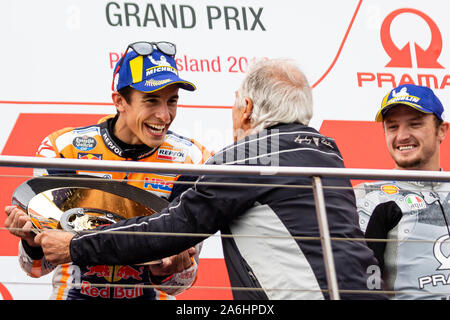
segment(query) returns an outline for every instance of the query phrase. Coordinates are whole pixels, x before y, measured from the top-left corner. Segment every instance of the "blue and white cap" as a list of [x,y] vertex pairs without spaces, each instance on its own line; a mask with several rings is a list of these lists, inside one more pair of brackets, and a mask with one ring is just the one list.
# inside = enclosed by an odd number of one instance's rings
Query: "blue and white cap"
[[152,92],[163,88],[172,84],[177,84],[181,88],[190,91],[197,90],[194,84],[179,77],[176,62],[174,57],[163,53],[156,49],[149,56],[142,56],[130,49],[128,53],[117,62],[114,70],[114,74],[122,59],[124,60],[114,80],[114,90],[116,91],[126,86],[130,86],[139,91],[146,92]]
[[393,89],[383,98],[381,107],[376,116],[376,122],[382,122],[387,112],[397,105],[406,105],[424,113],[435,114],[440,120],[444,120],[442,116],[444,109],[442,103],[430,88],[423,86],[419,86],[411,84],[404,84]]

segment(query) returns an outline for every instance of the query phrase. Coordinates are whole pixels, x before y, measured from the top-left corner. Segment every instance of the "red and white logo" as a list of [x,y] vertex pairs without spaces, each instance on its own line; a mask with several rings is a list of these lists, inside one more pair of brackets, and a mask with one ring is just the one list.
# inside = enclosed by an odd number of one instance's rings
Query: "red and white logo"
[[393,41],[391,35],[391,25],[395,18],[404,13],[410,13],[418,16],[424,20],[428,26],[431,32],[431,40],[428,48],[424,49],[414,42],[415,57],[418,68],[444,68],[437,60],[441,54],[442,48],[442,35],[436,23],[426,14],[418,10],[410,8],[403,8],[391,12],[384,20],[380,30],[381,42],[384,49],[391,59],[385,67],[412,68],[413,66],[411,42],[409,42],[402,48],[398,48]]
[[[386,16],[383,21],[380,28],[380,42],[389,59],[378,70],[369,72],[357,72],[357,81],[358,87],[374,86],[381,88],[390,89],[405,84],[412,84],[430,87],[432,89],[444,89],[450,85],[450,75],[445,74],[445,69],[438,60],[441,54],[443,47],[443,40],[441,32],[438,26],[431,17],[419,10],[410,8],[402,8],[393,11]],[[392,28],[393,23],[399,16],[404,14],[411,14],[419,18],[425,22],[424,27],[429,29],[431,36],[429,43],[425,48],[418,44],[418,37],[416,33],[411,31],[415,26],[410,22],[400,21],[401,31],[400,35],[405,39],[410,40],[405,44],[396,44],[392,36]],[[400,33],[394,32],[397,37]]]

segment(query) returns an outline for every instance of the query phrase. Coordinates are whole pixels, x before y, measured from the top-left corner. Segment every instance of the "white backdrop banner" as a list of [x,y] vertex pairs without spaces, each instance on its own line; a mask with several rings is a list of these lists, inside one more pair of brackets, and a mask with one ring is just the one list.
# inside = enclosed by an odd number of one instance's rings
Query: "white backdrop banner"
[[[412,83],[432,87],[445,105],[450,97],[450,22],[448,18],[449,1],[443,0],[350,0],[286,1],[255,0],[239,1],[199,0],[193,1],[111,0],[1,0],[0,7],[1,52],[0,57],[0,106],[2,113],[0,120],[0,145],[4,154],[33,155],[43,137],[62,126],[78,126],[79,117],[116,113],[111,101],[111,86],[113,67],[130,43],[138,41],[170,41],[177,45],[177,62],[181,77],[197,85],[196,92],[181,92],[177,117],[171,128],[175,132],[196,139],[211,150],[218,150],[232,142],[231,108],[234,102],[235,93],[249,66],[259,58],[293,58],[305,73],[313,89],[314,113],[311,125],[319,130],[324,121],[373,121],[383,96],[393,87],[403,83]],[[222,259],[220,243],[216,238],[206,248],[203,259]],[[13,299],[32,298],[29,291],[15,289]],[[0,254],[8,258],[18,253],[15,247]],[[4,186],[4,206],[8,203],[11,191]],[[0,260],[8,265],[8,272],[14,273],[11,260]],[[0,230],[0,239],[7,238],[13,242],[7,232]],[[45,296],[38,289],[35,298]]]

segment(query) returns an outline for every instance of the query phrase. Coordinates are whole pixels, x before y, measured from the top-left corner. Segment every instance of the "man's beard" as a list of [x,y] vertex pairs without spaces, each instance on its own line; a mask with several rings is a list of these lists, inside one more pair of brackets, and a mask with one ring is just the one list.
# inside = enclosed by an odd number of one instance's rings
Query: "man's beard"
[[394,160],[397,166],[398,167],[403,169],[420,168],[420,167],[422,163],[422,159],[418,158],[416,159],[409,160],[405,160],[397,161],[395,158]]

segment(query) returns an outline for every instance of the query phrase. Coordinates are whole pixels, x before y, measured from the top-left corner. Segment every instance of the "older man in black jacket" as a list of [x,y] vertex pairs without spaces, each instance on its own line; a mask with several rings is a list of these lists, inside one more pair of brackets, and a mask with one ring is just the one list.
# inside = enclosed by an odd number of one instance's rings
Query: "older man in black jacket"
[[[266,176],[253,178],[242,176],[203,176],[190,188],[157,215],[133,218],[101,229],[127,231],[132,233],[90,233],[73,235],[59,232],[46,232],[38,236],[47,258],[56,264],[73,260],[77,265],[118,264],[140,263],[180,252],[203,240],[206,234],[213,234],[220,230],[222,235],[230,235],[222,239],[224,255],[232,287],[256,288],[253,290],[233,290],[234,299],[329,299],[328,287],[312,188],[310,179],[305,177]],[[343,168],[343,159],[333,139],[323,136],[308,125],[312,115],[312,93],[305,75],[289,60],[275,59],[257,63],[251,69],[237,92],[233,114],[234,144],[221,150],[207,164]],[[339,290],[351,290],[341,293],[342,299],[375,299],[386,298],[375,289],[368,293],[372,268],[378,264],[371,251],[364,242],[350,240],[364,237],[359,228],[354,194],[348,179],[323,179],[324,186],[336,186],[341,188],[325,188],[324,192],[330,233],[332,237],[348,238],[349,241],[333,241],[332,246]],[[197,233],[203,236],[184,237],[167,235],[147,236],[132,234],[138,231],[156,232]]]

